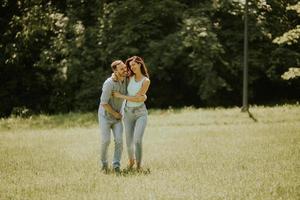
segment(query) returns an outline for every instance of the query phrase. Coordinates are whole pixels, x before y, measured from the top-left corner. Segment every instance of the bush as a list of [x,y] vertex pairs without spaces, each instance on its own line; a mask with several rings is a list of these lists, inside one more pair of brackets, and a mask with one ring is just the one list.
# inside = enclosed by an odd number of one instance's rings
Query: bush
[[27,108],[28,107],[22,106],[24,107],[14,107],[11,113],[11,116],[16,117],[27,118],[33,115],[33,111],[32,110]]

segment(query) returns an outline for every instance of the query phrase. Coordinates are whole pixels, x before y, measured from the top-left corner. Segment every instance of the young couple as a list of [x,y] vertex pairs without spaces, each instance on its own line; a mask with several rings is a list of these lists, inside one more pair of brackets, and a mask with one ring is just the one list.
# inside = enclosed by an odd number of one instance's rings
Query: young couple
[[112,163],[114,172],[120,173],[120,162],[122,153],[123,141],[123,127],[122,120],[123,118],[125,129],[128,157],[129,161],[128,165],[128,169],[132,169],[136,163],[137,170],[141,170],[142,154],[142,141],[147,122],[147,117],[148,113],[144,103],[147,98],[146,93],[149,87],[150,83],[148,72],[143,60],[143,59],[137,56],[126,59],[125,65],[121,60],[114,61],[111,65],[113,71],[113,75],[105,81],[103,85],[98,115],[101,133],[101,158],[102,170],[107,173],[108,167],[107,152],[110,141],[112,131],[114,138],[115,146],[114,150],[113,163]]

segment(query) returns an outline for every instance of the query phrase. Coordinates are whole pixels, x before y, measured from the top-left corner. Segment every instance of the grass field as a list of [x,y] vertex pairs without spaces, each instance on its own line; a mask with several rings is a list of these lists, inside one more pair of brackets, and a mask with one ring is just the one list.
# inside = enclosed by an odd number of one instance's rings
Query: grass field
[[[288,105],[275,107],[254,107],[250,109],[257,122],[252,119],[245,113],[241,113],[239,108],[196,109],[188,108],[177,110],[154,110],[150,112],[149,121],[144,138],[144,167],[151,170],[151,174],[136,173],[127,175],[103,174],[98,166],[100,143],[100,138],[96,114],[73,114],[50,116],[41,115],[26,119],[14,118],[0,120],[0,199],[122,199],[242,199],[256,199],[265,200],[286,199],[300,200],[300,105]],[[126,167],[127,155],[124,150],[122,162],[122,167]],[[112,158],[113,141],[110,146],[110,158]]]

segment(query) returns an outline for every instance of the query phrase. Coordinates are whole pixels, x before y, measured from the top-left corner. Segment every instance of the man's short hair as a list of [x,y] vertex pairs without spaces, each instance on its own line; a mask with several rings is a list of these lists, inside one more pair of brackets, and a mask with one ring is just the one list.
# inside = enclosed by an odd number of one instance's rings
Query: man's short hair
[[122,60],[116,60],[112,62],[111,66],[112,70],[116,70],[116,66],[122,63]]

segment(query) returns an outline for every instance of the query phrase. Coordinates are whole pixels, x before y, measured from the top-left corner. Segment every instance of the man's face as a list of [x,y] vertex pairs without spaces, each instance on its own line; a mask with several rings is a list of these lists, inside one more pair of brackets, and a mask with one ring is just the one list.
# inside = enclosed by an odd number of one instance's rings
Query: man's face
[[127,69],[126,65],[122,62],[116,66],[115,73],[117,73],[117,75],[121,77],[125,77],[127,74]]

